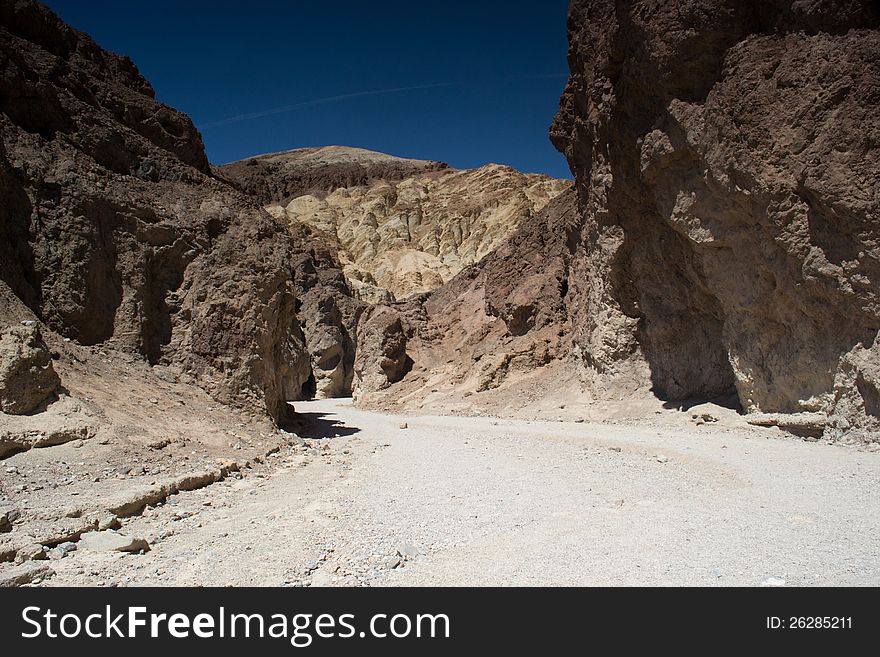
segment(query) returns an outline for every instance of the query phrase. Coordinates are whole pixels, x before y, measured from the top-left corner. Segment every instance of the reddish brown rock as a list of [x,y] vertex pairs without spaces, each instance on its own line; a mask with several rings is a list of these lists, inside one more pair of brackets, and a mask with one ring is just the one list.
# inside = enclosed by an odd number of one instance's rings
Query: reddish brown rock
[[550,202],[540,213],[524,221],[500,247],[432,293],[385,306],[373,306],[364,315],[358,327],[358,353],[356,357],[354,395],[360,405],[385,407],[419,405],[429,398],[447,408],[474,393],[523,384],[528,377],[527,388],[552,385],[549,365],[567,362],[571,348],[565,302],[568,288],[569,241],[578,221],[574,191],[567,191]]

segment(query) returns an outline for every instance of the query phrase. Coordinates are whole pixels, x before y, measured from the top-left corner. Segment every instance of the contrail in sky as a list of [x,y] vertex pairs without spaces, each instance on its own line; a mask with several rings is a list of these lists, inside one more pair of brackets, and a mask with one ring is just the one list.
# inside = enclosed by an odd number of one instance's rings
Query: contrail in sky
[[[198,125],[199,129],[209,129],[237,123],[296,110],[302,108],[360,98],[418,90],[448,87],[463,86],[465,82],[442,82],[428,84],[366,91],[330,96],[244,114],[204,123]],[[537,79],[546,79],[568,77],[564,72],[556,74],[508,76],[499,79],[506,81],[513,81]]]
[[199,129],[207,129],[241,122],[263,117],[287,112],[306,107],[365,97],[389,94],[415,90],[457,86],[461,84],[457,82],[442,82],[422,85],[365,91],[331,96],[302,102],[251,113],[243,114],[198,125]]

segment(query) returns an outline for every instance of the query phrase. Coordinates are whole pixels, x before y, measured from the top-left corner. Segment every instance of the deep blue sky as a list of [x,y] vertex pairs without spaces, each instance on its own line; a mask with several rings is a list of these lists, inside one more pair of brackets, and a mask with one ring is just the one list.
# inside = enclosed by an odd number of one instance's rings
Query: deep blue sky
[[[219,164],[256,154],[298,147],[337,144],[364,147],[403,156],[442,160],[462,169],[496,161],[526,171],[571,177],[563,158],[550,145],[546,134],[567,74],[565,20],[567,0],[512,0],[505,2],[470,0],[313,1],[221,0],[48,0],[47,4],[72,26],[90,33],[103,48],[130,55],[155,88],[159,99],[190,114],[202,133],[211,162]],[[228,120],[294,105],[300,107],[235,121]],[[420,88],[384,93],[387,89]]]

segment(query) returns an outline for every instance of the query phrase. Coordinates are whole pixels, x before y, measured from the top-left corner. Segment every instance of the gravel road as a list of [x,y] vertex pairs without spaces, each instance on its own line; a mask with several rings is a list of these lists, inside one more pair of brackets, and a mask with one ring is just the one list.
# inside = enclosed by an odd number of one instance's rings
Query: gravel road
[[150,537],[152,550],[140,556],[82,551],[52,564],[57,575],[44,584],[171,585],[768,585],[880,585],[880,452],[784,437],[781,432],[720,426],[675,427],[656,422],[632,426],[462,417],[405,417],[357,410],[348,399],[297,403],[308,445],[279,452],[269,464],[199,490],[173,496],[164,504],[125,521],[124,532]]

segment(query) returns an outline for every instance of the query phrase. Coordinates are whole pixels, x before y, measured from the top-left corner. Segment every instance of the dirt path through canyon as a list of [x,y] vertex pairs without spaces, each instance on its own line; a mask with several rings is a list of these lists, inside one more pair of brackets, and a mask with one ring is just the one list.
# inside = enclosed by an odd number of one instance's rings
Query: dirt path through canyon
[[57,574],[44,584],[173,585],[697,585],[880,585],[880,453],[783,437],[766,432],[708,426],[685,429],[647,423],[633,426],[460,417],[405,417],[357,410],[348,399],[296,403],[306,421],[303,432],[320,445],[318,452],[292,449],[277,456],[278,465],[170,497],[166,503],[125,521],[125,532],[156,537],[146,555],[79,551],[51,565]]

